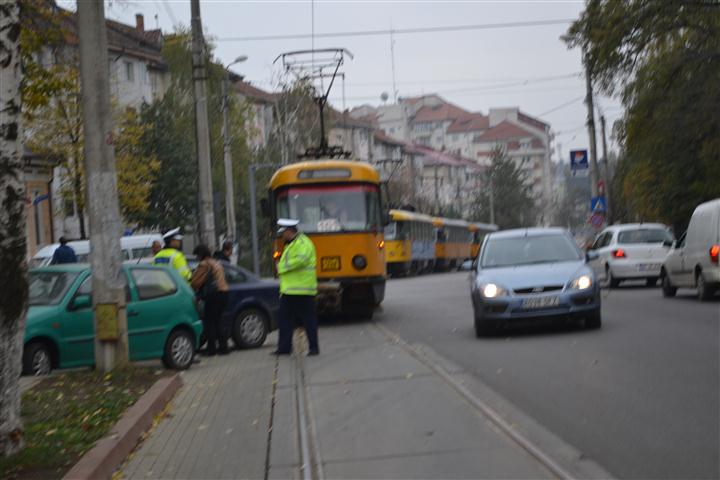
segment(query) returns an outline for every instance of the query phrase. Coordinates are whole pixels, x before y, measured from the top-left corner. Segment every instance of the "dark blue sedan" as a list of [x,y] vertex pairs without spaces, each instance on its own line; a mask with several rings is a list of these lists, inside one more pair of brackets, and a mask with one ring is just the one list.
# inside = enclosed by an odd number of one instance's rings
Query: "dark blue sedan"
[[[229,286],[228,303],[223,316],[223,325],[230,330],[230,334],[233,341],[238,348],[256,348],[263,345],[268,334],[277,329],[277,315],[279,307],[279,281],[270,279],[263,279],[241,267],[232,266],[225,262],[220,262],[223,266],[226,280]],[[196,260],[188,258],[188,262],[193,271],[197,264]]]

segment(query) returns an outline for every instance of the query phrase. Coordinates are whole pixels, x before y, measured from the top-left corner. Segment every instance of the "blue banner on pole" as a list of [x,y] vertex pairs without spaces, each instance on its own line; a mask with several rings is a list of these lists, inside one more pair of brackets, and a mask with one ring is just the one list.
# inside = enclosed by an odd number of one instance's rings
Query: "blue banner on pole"
[[588,169],[588,157],[587,150],[570,150],[570,162],[571,170],[583,170]]

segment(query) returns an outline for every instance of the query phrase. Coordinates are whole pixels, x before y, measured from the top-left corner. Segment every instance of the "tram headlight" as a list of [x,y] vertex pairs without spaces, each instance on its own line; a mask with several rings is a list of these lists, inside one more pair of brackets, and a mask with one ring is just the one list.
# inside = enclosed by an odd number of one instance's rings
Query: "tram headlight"
[[362,270],[366,268],[367,266],[367,260],[365,256],[363,255],[355,255],[352,259],[352,264],[354,268],[358,270]]

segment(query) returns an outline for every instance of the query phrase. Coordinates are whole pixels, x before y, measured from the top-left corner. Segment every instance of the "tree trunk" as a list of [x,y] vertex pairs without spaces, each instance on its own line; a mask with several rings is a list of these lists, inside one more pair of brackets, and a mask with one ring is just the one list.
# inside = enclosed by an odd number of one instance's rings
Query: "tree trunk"
[[0,456],[9,456],[23,448],[23,428],[20,416],[20,402],[19,379],[21,371],[22,345],[27,302],[26,224],[24,176],[22,170],[20,81],[21,77],[19,41],[20,28],[19,15],[20,11],[19,0],[0,2],[0,269],[4,278],[9,280],[0,291]]

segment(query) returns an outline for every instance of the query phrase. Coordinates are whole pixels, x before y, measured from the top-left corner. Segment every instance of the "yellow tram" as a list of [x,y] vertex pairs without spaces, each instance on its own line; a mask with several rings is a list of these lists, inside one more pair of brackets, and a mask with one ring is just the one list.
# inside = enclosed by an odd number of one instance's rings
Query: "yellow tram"
[[435,270],[440,271],[444,271],[459,267],[465,260],[470,258],[471,254],[471,235],[469,229],[470,225],[467,221],[461,220],[435,217],[432,222],[436,229],[435,258]]
[[[383,228],[386,219],[382,210],[380,188],[380,176],[376,169],[367,163],[342,160],[317,160],[287,165],[276,171],[270,181],[270,209],[274,220],[285,217],[300,220],[299,229],[312,240],[317,250],[318,310],[325,313],[340,312],[359,312],[370,316],[375,306],[383,301],[385,293],[386,267]],[[276,240],[273,256],[277,260],[280,256],[282,245]]]
[[471,258],[473,259],[477,258],[483,240],[486,234],[498,230],[497,225],[477,222],[469,223],[469,229],[471,236]]
[[435,258],[435,230],[432,217],[419,213],[401,210],[390,210],[390,223],[385,227],[386,254],[388,273],[394,276],[404,276],[408,274],[416,274],[432,269]]

